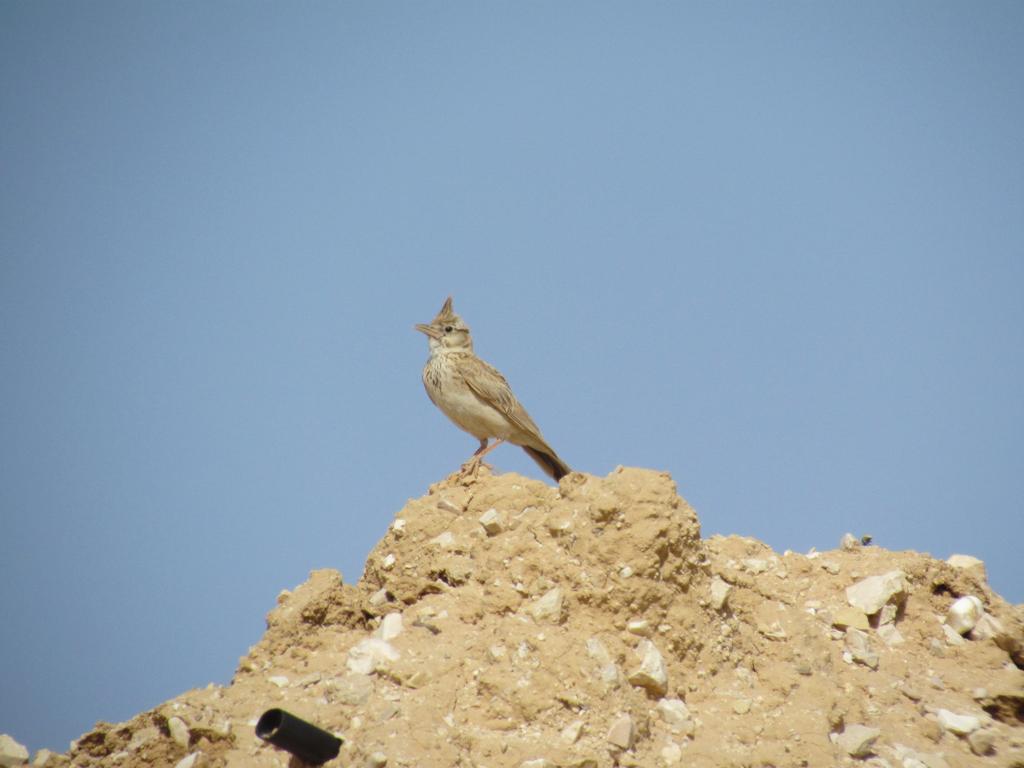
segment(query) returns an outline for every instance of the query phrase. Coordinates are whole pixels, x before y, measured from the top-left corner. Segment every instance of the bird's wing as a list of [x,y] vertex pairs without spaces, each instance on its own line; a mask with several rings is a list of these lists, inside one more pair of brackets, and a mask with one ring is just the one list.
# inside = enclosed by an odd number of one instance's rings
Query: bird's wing
[[542,437],[539,429],[511,391],[507,381],[500,372],[485,362],[474,356],[468,356],[460,360],[460,371],[466,384],[476,396],[488,405],[502,412],[519,430],[537,439],[540,445],[549,449]]

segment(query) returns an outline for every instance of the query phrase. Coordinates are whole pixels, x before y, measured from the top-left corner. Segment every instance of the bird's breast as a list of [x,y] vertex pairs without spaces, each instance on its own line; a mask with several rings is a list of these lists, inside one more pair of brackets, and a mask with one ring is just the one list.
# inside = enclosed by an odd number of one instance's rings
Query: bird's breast
[[500,412],[480,399],[466,384],[459,372],[457,360],[440,356],[432,356],[423,369],[423,382],[429,397],[446,416],[460,428],[480,439],[491,438],[509,438],[511,429],[508,419]]

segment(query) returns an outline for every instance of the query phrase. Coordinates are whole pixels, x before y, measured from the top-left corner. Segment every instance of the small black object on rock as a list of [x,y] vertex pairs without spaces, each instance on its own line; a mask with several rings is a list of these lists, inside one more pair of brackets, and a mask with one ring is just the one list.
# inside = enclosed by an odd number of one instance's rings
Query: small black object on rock
[[318,765],[337,757],[343,741],[336,736],[281,709],[276,708],[268,710],[258,719],[255,730],[258,737],[294,755],[304,762],[313,765]]

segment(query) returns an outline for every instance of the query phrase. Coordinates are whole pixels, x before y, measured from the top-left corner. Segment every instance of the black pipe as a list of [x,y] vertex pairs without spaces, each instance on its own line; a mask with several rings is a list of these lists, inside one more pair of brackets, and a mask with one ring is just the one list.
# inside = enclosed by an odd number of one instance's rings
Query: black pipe
[[263,713],[256,725],[256,736],[294,755],[308,764],[318,765],[334,758],[338,755],[342,743],[341,739],[281,709],[274,708]]

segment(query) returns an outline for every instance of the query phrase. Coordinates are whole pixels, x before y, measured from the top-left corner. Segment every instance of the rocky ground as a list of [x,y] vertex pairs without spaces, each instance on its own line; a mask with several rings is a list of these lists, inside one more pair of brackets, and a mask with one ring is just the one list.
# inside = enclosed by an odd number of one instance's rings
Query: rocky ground
[[[279,596],[264,636],[241,661],[230,685],[190,691],[123,724],[99,723],[63,756],[42,752],[32,762],[50,768],[100,766],[248,767],[289,765],[288,754],[257,740],[253,728],[262,711],[278,706],[344,738],[341,754],[327,766],[447,768],[665,766],[859,766],[903,768],[1024,765],[1024,607],[1009,605],[987,586],[983,563],[963,556],[943,562],[913,551],[891,552],[846,537],[836,551],[778,554],[756,540],[732,536],[701,540],[697,517],[666,474],[622,467],[605,478],[573,474],[554,487],[513,474],[444,481],[403,508],[368,559],[363,579],[350,586],[333,570],[314,571],[307,582]],[[27,761],[11,744],[0,747],[0,765]]]

